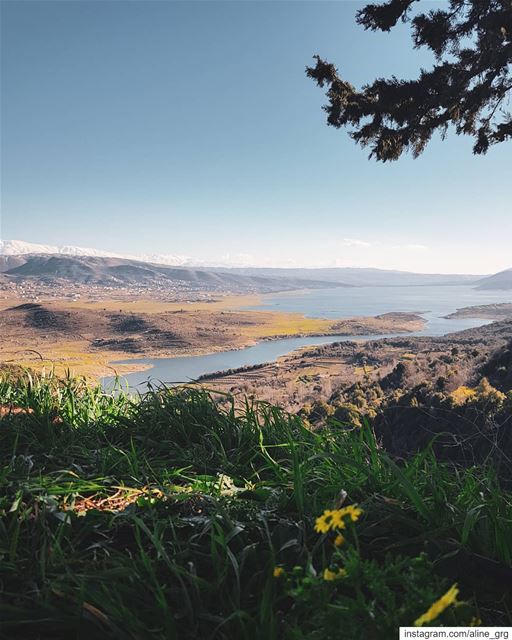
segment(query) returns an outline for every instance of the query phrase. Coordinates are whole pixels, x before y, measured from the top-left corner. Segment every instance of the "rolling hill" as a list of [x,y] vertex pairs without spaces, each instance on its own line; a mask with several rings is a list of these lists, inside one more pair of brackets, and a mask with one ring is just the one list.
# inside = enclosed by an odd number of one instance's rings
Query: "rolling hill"
[[3,257],[3,277],[16,282],[31,280],[49,284],[67,281],[74,284],[121,287],[145,287],[170,288],[177,287],[195,290],[244,292],[268,292],[290,290],[301,288],[313,288],[349,285],[316,279],[254,275],[244,275],[231,272],[216,272],[199,269],[154,264],[118,258],[86,256],[52,255],[31,255],[11,257]]
[[23,264],[26,262],[26,258],[21,255],[0,255],[0,273],[7,271]]
[[512,289],[512,268],[498,273],[492,276],[483,279],[479,281],[478,285],[478,289],[485,290],[508,290]]

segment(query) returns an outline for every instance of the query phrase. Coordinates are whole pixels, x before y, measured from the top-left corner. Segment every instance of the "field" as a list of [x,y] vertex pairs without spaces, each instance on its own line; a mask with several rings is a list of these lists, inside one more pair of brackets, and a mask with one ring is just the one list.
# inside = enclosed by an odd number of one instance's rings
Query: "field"
[[424,325],[423,320],[414,314],[388,314],[374,318],[357,318],[340,321],[305,317],[301,314],[242,310],[241,307],[258,303],[255,296],[218,296],[217,299],[192,303],[144,299],[96,300],[84,298],[76,301],[66,300],[41,300],[28,302],[21,298],[1,300],[0,305],[0,361],[16,363],[39,371],[55,368],[61,375],[68,371],[93,378],[141,369],[141,365],[115,365],[115,372],[110,362],[145,357],[170,357],[194,355],[246,347],[261,339],[307,335],[380,333],[417,331]]
[[0,380],[0,454],[2,464],[0,510],[1,637],[45,640],[96,639],[325,639],[344,638],[385,640],[395,637],[398,625],[512,625],[512,537],[512,494],[498,482],[491,466],[463,467],[437,461],[430,446],[406,459],[392,459],[380,446],[368,422],[358,427],[333,420],[315,431],[299,418],[264,403],[226,404],[221,408],[204,389],[155,389],[141,399],[107,395],[77,379],[42,379],[6,372]]

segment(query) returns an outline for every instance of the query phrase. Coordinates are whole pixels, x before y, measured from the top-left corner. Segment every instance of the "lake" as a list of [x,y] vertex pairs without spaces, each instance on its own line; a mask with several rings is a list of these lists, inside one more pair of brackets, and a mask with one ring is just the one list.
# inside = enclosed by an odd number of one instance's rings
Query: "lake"
[[[443,317],[462,307],[512,301],[512,291],[479,291],[467,285],[450,286],[359,287],[349,288],[334,288],[273,294],[262,297],[262,304],[248,309],[303,313],[309,317],[342,318],[357,316],[373,316],[393,311],[418,312],[428,321],[424,330],[413,335],[437,336],[487,324],[487,320],[463,318],[448,320]],[[142,387],[150,380],[171,383],[185,382],[196,379],[202,374],[268,362],[304,346],[351,340],[371,340],[397,334],[388,335],[303,337],[288,338],[262,342],[247,348],[203,355],[172,358],[145,358],[128,360],[122,362],[150,364],[152,369],[123,376],[131,388]],[[103,385],[108,388],[113,382],[112,376],[102,379]]]
[[454,312],[458,308],[512,301],[512,291],[480,291],[468,285],[446,286],[358,287],[339,289],[324,289],[266,295],[261,305],[245,308],[302,313],[308,317],[341,318],[357,316],[373,316],[389,312],[419,312],[429,321],[425,329],[426,335],[442,335],[448,332],[458,330],[456,323],[460,320],[447,320],[442,317]]

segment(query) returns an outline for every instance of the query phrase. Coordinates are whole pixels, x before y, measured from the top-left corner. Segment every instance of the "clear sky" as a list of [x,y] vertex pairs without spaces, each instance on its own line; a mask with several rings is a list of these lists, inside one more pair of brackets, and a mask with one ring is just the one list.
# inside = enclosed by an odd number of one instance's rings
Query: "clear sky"
[[421,64],[430,65],[429,55],[412,49],[409,31],[402,26],[388,34],[367,33],[353,21],[359,2],[287,1],[184,2],[122,1],[2,1],[2,238],[53,244],[71,244],[124,253],[179,254],[210,261],[219,260],[265,265],[368,266],[434,272],[489,273],[512,266],[512,222],[510,192],[512,145],[493,147],[485,158],[471,155],[471,141],[451,134],[444,143],[437,139],[418,160],[407,157],[390,164],[374,163],[348,136],[325,125],[323,92],[303,73],[315,52],[336,63],[344,77],[357,86],[381,76],[415,77]]

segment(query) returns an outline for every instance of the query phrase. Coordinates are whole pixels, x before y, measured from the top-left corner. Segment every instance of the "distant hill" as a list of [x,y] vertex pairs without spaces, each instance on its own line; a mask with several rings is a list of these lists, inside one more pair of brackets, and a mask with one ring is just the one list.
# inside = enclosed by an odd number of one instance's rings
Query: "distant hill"
[[18,240],[0,241],[0,272],[6,270],[2,265],[2,258],[19,257],[30,255],[59,255],[77,257],[107,257],[145,263],[205,270],[209,272],[223,272],[254,277],[309,280],[346,284],[354,286],[396,286],[470,284],[485,278],[484,274],[422,274],[404,271],[369,268],[351,268],[347,267],[331,268],[275,268],[238,266],[220,261],[210,262],[176,254],[154,254],[128,255],[74,246],[61,246],[30,243]]
[[154,264],[125,259],[85,256],[68,256],[60,255],[29,255],[16,258],[11,265],[7,259],[3,273],[6,278],[16,281],[37,280],[47,284],[62,281],[68,281],[75,284],[106,286],[152,287],[169,288],[176,287],[194,290],[246,292],[250,291],[267,292],[290,290],[301,288],[322,288],[332,286],[348,286],[341,283],[291,277],[278,277],[255,275],[244,275],[228,272],[213,272],[206,270]]
[[512,289],[512,268],[498,273],[492,276],[483,279],[478,282],[478,289],[485,290],[507,290]]
[[[483,275],[447,274],[424,274],[394,270],[386,270],[371,268],[232,268],[228,271],[244,275],[252,275],[257,273],[263,276],[305,278],[319,279],[324,281],[348,284],[355,286],[405,286],[470,284],[478,282]],[[218,271],[226,271],[219,267]]]
[[24,256],[12,255],[0,255],[0,274],[8,270],[16,267],[21,265],[25,263],[26,259]]

